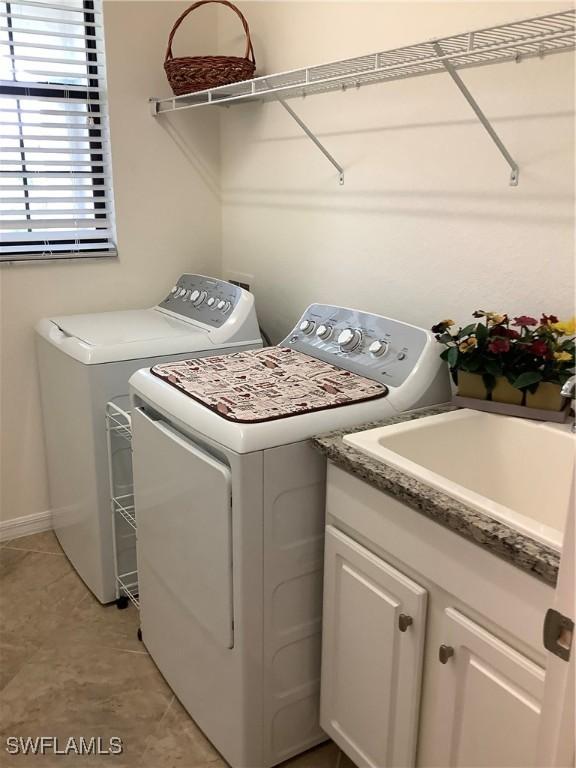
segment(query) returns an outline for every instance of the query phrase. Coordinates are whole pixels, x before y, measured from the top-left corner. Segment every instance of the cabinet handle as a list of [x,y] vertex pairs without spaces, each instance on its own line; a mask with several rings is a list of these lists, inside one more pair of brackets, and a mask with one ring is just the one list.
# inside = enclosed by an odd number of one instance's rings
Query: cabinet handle
[[401,632],[406,632],[409,626],[413,625],[413,620],[411,616],[401,613],[398,619],[398,627]]
[[454,648],[443,644],[439,648],[439,660],[442,664],[446,664],[451,657],[454,656]]

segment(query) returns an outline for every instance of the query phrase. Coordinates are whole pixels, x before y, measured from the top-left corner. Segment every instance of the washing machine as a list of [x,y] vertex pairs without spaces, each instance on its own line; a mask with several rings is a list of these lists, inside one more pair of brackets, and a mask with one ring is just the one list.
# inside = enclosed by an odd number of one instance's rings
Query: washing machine
[[325,483],[326,460],[311,445],[312,436],[385,418],[404,410],[446,401],[450,398],[449,374],[432,333],[389,318],[336,306],[313,304],[281,345],[222,357],[184,361],[142,369],[131,377],[135,493],[141,617],[144,643],[158,667],[194,720],[234,768],[268,768],[328,738],[319,726],[319,703]]
[[41,320],[36,327],[36,333],[50,499],[54,530],[65,553],[85,583],[103,604],[116,599],[112,520],[106,444],[105,408],[108,401],[117,401],[128,394],[128,378],[139,368],[168,360],[226,354],[262,346],[253,296],[239,287],[224,281],[200,275],[184,274],[178,280],[166,298],[154,308],[57,317]]

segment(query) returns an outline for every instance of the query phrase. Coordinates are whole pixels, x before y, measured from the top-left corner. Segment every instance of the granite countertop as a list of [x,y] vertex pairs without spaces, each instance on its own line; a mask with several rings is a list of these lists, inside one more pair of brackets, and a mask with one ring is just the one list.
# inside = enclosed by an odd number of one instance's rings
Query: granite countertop
[[456,409],[453,405],[448,404],[406,412],[388,419],[317,437],[313,441],[316,448],[336,465],[382,491],[395,497],[415,510],[550,585],[555,586],[557,578],[560,556],[558,552],[516,531],[509,526],[491,518],[412,477],[357,450],[343,441],[344,435],[433,415]]

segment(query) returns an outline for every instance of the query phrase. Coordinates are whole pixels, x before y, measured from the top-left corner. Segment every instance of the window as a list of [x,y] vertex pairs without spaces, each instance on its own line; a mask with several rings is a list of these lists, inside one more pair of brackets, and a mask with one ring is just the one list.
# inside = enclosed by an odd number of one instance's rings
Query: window
[[101,0],[0,0],[0,176],[1,188],[0,215],[0,261],[20,261],[107,256],[115,255],[112,193],[106,103]]

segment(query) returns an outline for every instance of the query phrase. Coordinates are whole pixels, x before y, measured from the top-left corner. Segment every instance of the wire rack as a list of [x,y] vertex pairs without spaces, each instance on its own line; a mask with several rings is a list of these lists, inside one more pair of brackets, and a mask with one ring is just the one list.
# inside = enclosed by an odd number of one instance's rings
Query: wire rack
[[132,437],[132,427],[128,396],[123,396],[106,404],[106,421],[111,509],[112,521],[116,591],[119,607],[121,599],[127,598],[138,608],[138,575],[136,567],[136,524],[131,455]]
[[137,571],[132,571],[121,574],[117,574],[116,578],[119,589],[119,596],[125,596],[134,604],[137,609],[139,609],[138,576]]
[[454,70],[476,67],[507,61],[517,61],[575,49],[576,12],[571,10],[437,39],[418,44],[329,63],[256,78],[238,83],[176,97],[150,99],[152,111],[156,115],[177,110],[216,104],[229,104],[304,96],[427,75],[445,71],[448,64]]
[[125,440],[131,444],[132,440],[132,433],[130,412],[111,400],[106,406],[106,419],[108,432],[117,436]]
[[127,494],[117,497],[112,497],[112,503],[114,512],[122,517],[131,528],[135,531],[136,529],[134,498],[133,494]]

